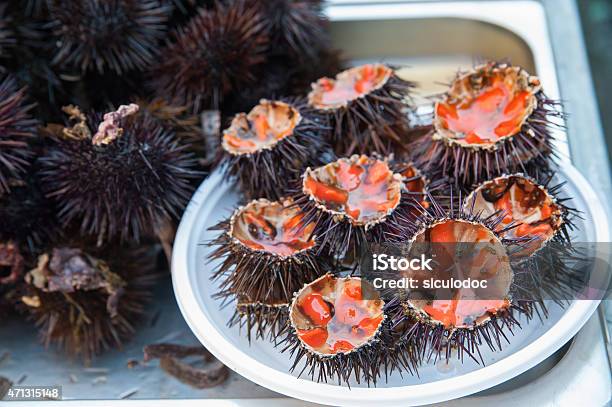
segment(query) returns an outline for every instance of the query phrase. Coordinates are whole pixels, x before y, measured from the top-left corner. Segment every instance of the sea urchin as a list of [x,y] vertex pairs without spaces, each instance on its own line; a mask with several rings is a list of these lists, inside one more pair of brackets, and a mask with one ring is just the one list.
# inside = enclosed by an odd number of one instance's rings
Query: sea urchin
[[152,232],[166,219],[180,216],[180,211],[190,197],[192,189],[190,182],[198,174],[193,169],[196,161],[186,150],[188,146],[180,143],[172,132],[159,126],[150,116],[137,114],[138,105],[132,104],[104,115],[94,114],[88,118],[72,105],[66,109],[71,115],[72,125],[67,124],[55,138],[55,144],[40,158],[42,179],[46,195],[54,200],[59,208],[58,217],[63,224],[67,225],[74,221],[79,223],[83,233],[96,236],[99,244],[118,236],[123,240],[138,240],[143,233]]

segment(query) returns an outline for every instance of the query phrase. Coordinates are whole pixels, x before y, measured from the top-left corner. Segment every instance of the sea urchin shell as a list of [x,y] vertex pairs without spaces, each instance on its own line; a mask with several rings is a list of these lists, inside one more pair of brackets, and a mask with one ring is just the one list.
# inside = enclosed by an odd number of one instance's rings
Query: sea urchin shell
[[411,195],[406,192],[402,175],[392,172],[386,160],[364,156],[354,155],[349,158],[343,158],[315,169],[307,168],[303,175],[302,189],[296,196],[295,201],[302,208],[306,221],[316,223],[315,232],[321,240],[321,250],[340,258],[346,255],[362,255],[361,251],[367,247],[368,243],[379,242],[387,231],[393,229],[402,222],[409,221],[406,216],[408,207],[415,202]]
[[240,113],[235,116],[230,126],[223,133],[222,145],[229,174],[237,178],[241,190],[249,198],[264,197],[274,199],[278,199],[285,194],[290,185],[298,180],[302,172],[307,166],[320,164],[324,158],[326,144],[324,143],[322,133],[326,130],[310,117],[307,109],[299,103],[287,103],[279,101],[262,100],[248,114]]
[[294,360],[292,371],[305,359],[303,370],[314,380],[321,381],[337,378],[339,384],[343,382],[348,383],[353,376],[358,383],[363,379],[369,384],[375,383],[380,375],[382,366],[380,356],[383,352],[379,337],[385,318],[383,311],[384,302],[370,283],[355,277],[339,278],[327,274],[306,285],[295,295],[290,307],[288,333],[283,343],[285,351],[289,350]]
[[236,296],[238,301],[238,314],[250,320],[252,315],[260,314],[256,321],[265,322],[269,315],[264,315],[265,311],[276,310],[289,302],[293,294],[297,290],[307,281],[311,281],[322,274],[321,262],[315,256],[318,243],[313,233],[314,225],[304,223],[303,216],[289,198],[278,201],[269,201],[265,199],[259,199],[235,210],[231,218],[213,227],[214,230],[221,230],[221,234],[209,244],[219,246],[212,255],[212,259],[223,258],[223,262],[213,275],[213,279],[221,279],[221,289],[217,296],[224,298]]
[[561,116],[560,112],[553,109],[555,103],[545,97],[538,78],[530,75],[519,67],[491,62],[459,75],[453,82],[450,88],[435,105],[432,133],[422,138],[415,152],[418,166],[427,171],[438,166],[445,173],[453,178],[458,185],[469,186],[473,183],[489,179],[496,175],[518,171],[526,172],[528,163],[546,168],[548,157],[553,153],[550,128],[552,116]]
[[[401,276],[419,281],[418,289],[410,291],[396,291],[387,301],[386,311],[395,325],[405,324],[404,338],[417,349],[421,359],[440,358],[450,358],[453,349],[457,349],[457,357],[462,360],[465,355],[482,362],[479,346],[485,343],[492,350],[502,350],[502,339],[508,340],[503,330],[511,332],[515,326],[520,326],[515,316],[516,311],[530,318],[532,314],[532,302],[512,299],[515,272],[513,266],[514,255],[521,247],[521,241],[505,236],[516,224],[503,224],[504,215],[498,212],[486,217],[462,205],[455,209],[455,202],[451,202],[451,210],[445,211],[434,200],[428,210],[423,209],[420,222],[405,230],[405,235],[398,238],[396,242],[405,245],[407,241],[410,253],[425,253],[426,257],[435,259],[434,271],[406,270]],[[487,280],[487,287],[476,287],[453,286],[453,280],[482,281]],[[424,284],[425,280],[437,280],[440,287]]]
[[349,155],[355,153],[365,153],[378,152],[387,155],[392,144],[402,145],[401,137],[408,129],[409,125],[406,110],[410,108],[409,97],[414,84],[398,77],[391,68],[382,64],[368,64],[346,70],[338,74],[335,79],[322,78],[312,85],[312,90],[308,96],[309,105],[328,118],[333,129],[332,140],[337,155]]

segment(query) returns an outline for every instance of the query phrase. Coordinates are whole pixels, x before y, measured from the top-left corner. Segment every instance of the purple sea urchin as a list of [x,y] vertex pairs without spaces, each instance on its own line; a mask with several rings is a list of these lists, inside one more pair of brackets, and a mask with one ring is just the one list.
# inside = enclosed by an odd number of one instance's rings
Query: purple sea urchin
[[52,63],[65,67],[74,66],[83,72],[94,70],[101,73],[108,69],[120,74],[130,71],[147,69],[158,53],[158,44],[165,34],[166,24],[171,8],[155,0],[83,0],[79,1],[51,0],[48,2],[49,10],[50,26],[57,39],[57,49]]
[[553,108],[556,103],[545,97],[538,78],[530,75],[519,67],[491,62],[457,76],[450,88],[436,104],[434,114],[434,129],[430,134],[422,138],[414,153],[418,165],[426,171],[435,167],[441,168],[444,173],[454,178],[456,184],[469,187],[473,183],[489,179],[494,176],[517,171],[527,171],[528,164],[533,163],[538,167],[547,168],[547,158],[553,153],[550,128],[551,118],[562,114]]
[[0,79],[0,195],[10,190],[10,179],[20,179],[30,164],[31,153],[27,141],[35,136],[37,121],[30,116],[30,110],[35,106],[26,104],[26,88],[18,89],[15,79],[9,76],[5,76]]
[[321,0],[272,0],[264,2],[250,0],[253,4],[258,4],[262,11],[266,24],[269,28],[272,46],[270,51],[271,55],[279,55],[300,60],[316,60],[318,51],[326,47],[329,40],[325,28],[326,20],[323,13]]
[[240,113],[235,116],[230,126],[223,133],[222,146],[224,154],[224,162],[230,175],[236,178],[241,191],[249,198],[263,197],[277,199],[286,194],[290,185],[298,180],[302,172],[307,166],[322,164],[325,159],[325,154],[329,155],[323,134],[326,130],[312,116],[310,111],[301,103],[289,103],[278,101],[261,100],[248,114]]
[[281,343],[282,351],[289,351],[294,361],[292,371],[304,361],[304,366],[300,374],[306,372],[313,380],[325,381],[337,379],[339,384],[348,382],[354,378],[359,384],[362,380],[369,384],[375,384],[390,362],[384,360],[385,350],[380,338],[385,318],[383,311],[384,302],[370,283],[355,277],[339,278],[327,274],[304,286],[294,297],[289,310],[289,323],[286,329],[287,335]]
[[[485,216],[462,204],[455,208],[456,202],[452,202],[450,210],[444,210],[434,200],[428,210],[421,208],[420,222],[404,230],[404,235],[396,237],[396,242],[409,247],[411,253],[425,253],[426,257],[435,259],[434,271],[403,271],[402,277],[417,279],[420,289],[409,291],[395,291],[387,301],[386,311],[395,325],[404,324],[403,338],[416,349],[420,359],[450,358],[454,348],[459,359],[469,356],[477,361],[483,362],[479,347],[485,345],[494,350],[502,350],[503,340],[508,341],[505,331],[511,332],[516,327],[520,327],[515,315],[520,312],[531,319],[536,302],[513,298],[514,264],[516,253],[522,249],[524,241],[506,237],[509,231],[516,227],[515,223],[503,224],[504,215],[497,212],[489,216]],[[427,279],[447,281],[454,279],[487,279],[487,288],[468,289],[447,287],[441,289],[427,288],[422,282]]]
[[143,313],[144,305],[150,296],[149,291],[155,277],[150,273],[152,264],[150,256],[143,255],[143,252],[109,249],[94,256],[79,248],[69,247],[58,247],[39,257],[37,266],[26,275],[27,292],[21,299],[26,310],[39,329],[41,340],[46,347],[54,343],[72,357],[82,357],[87,363],[94,356],[109,348],[118,347],[134,334],[135,325]]
[[402,146],[402,137],[409,127],[406,109],[412,108],[409,102],[410,94],[415,85],[398,77],[391,68],[382,64],[369,64],[349,69],[338,74],[335,79],[322,78],[312,85],[312,90],[308,96],[309,105],[328,117],[333,129],[332,140],[337,155],[349,155],[356,152],[361,153],[377,152],[387,154],[390,150],[392,144]]
[[118,111],[103,115],[95,114],[88,118],[75,107],[67,107],[72,123],[60,129],[53,146],[40,158],[42,179],[46,195],[57,203],[59,220],[65,225],[76,221],[84,234],[96,236],[99,244],[118,236],[123,240],[138,240],[143,233],[151,232],[167,219],[180,216],[180,211],[189,198],[193,187],[190,182],[198,173],[194,171],[195,159],[186,150],[188,146],[180,143],[172,131],[162,128],[151,117],[135,114],[138,105],[121,106]]
[[401,175],[392,171],[387,161],[362,155],[355,155],[348,158],[341,158],[329,164],[313,169],[309,168],[304,172],[301,187],[295,198],[295,202],[302,208],[305,220],[316,224],[315,233],[321,240],[321,250],[338,258],[360,256],[369,243],[381,242],[387,232],[393,231],[402,224],[409,221],[408,213],[416,201],[407,192]]
[[[210,257],[214,259],[223,259],[222,263],[214,273],[213,278],[221,280],[220,289],[216,296],[223,298],[237,297],[238,303],[237,310],[239,315],[247,318],[247,322],[251,321],[252,315],[260,314],[256,322],[270,322],[264,312],[288,304],[294,292],[305,283],[323,274],[321,263],[316,257],[317,239],[312,233],[315,225],[303,223],[303,216],[291,200],[271,201],[260,199],[249,202],[246,206],[236,209],[231,218],[220,223],[212,228],[221,232],[209,245],[218,246]],[[264,328],[259,324],[259,330]],[[279,320],[275,321],[274,327]]]
[[222,101],[229,93],[256,82],[258,70],[265,61],[268,44],[268,33],[263,19],[257,8],[246,6],[242,1],[227,5],[218,4],[214,9],[208,10],[202,8],[186,25],[175,32],[173,41],[168,43],[162,52],[164,56],[154,69],[152,76],[152,85],[158,94],[173,102],[192,107],[195,113],[207,108],[219,108]]

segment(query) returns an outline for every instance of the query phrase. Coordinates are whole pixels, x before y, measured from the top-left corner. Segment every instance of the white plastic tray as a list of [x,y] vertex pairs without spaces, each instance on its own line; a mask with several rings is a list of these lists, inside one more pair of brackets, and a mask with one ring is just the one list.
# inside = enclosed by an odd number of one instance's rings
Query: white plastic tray
[[[216,171],[199,188],[185,212],[176,237],[172,266],[173,284],[179,306],[188,324],[201,342],[226,365],[251,381],[289,396],[320,403],[339,405],[360,405],[374,402],[384,405],[396,404],[411,405],[440,402],[474,393],[501,383],[531,368],[549,356],[574,336],[597,307],[599,301],[575,301],[565,310],[550,303],[550,317],[541,324],[538,320],[523,324],[524,328],[517,332],[502,352],[483,352],[485,368],[469,360],[462,364],[452,361],[451,368],[440,369],[434,364],[423,366],[419,371],[421,377],[391,375],[387,383],[380,383],[376,389],[355,385],[349,390],[346,386],[313,382],[306,378],[298,378],[288,372],[291,362],[287,354],[282,354],[267,341],[254,341],[251,346],[236,326],[230,329],[226,325],[232,312],[231,307],[220,310],[220,303],[211,297],[218,287],[209,280],[215,264],[207,262],[211,248],[202,244],[215,236],[208,228],[231,213],[238,202],[238,194],[224,178],[223,173]],[[578,221],[579,232],[574,239],[584,242],[609,242],[609,228],[606,214],[593,190],[581,174],[569,164],[563,162],[559,178],[566,180],[565,192],[574,198],[573,205],[583,213],[584,221]]]

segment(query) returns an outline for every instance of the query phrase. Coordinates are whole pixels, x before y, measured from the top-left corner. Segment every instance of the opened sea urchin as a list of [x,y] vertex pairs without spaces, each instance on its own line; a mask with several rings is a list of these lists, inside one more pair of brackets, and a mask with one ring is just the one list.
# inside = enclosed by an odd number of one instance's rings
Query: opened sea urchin
[[420,223],[405,230],[405,235],[398,238],[396,242],[407,246],[411,257],[422,255],[433,260],[433,270],[402,270],[401,277],[416,280],[415,289],[396,291],[388,301],[386,310],[395,325],[404,324],[404,338],[417,349],[421,359],[450,358],[454,349],[462,361],[465,355],[482,362],[479,346],[487,345],[491,350],[502,350],[502,341],[508,341],[506,332],[511,333],[515,327],[520,327],[516,317],[517,312],[531,317],[532,303],[513,299],[513,283],[515,275],[513,265],[514,254],[521,248],[520,242],[504,236],[516,224],[502,224],[503,215],[498,213],[482,217],[468,209],[454,208],[453,204],[448,212],[444,210],[434,201],[430,208],[422,212]]
[[414,84],[399,78],[391,68],[382,64],[367,64],[343,71],[334,78],[322,78],[312,85],[312,90],[308,96],[309,105],[327,118],[333,128],[332,142],[337,155],[349,155],[355,153],[366,153],[377,152],[385,154],[389,153],[392,145],[401,146],[403,136],[409,127],[407,112],[411,107],[409,99]]
[[287,103],[279,101],[262,100],[248,114],[240,113],[235,116],[230,126],[223,133],[222,147],[224,151],[224,160],[230,175],[236,178],[243,193],[249,198],[257,198],[261,197],[277,199],[286,194],[288,187],[299,179],[302,172],[307,166],[321,164],[327,153],[323,135],[325,128],[313,120],[305,106],[298,103]]
[[415,153],[418,165],[426,171],[437,166],[454,179],[457,184],[469,187],[473,183],[487,180],[494,176],[519,171],[528,173],[528,166],[533,165],[539,169],[547,167],[547,159],[552,153],[551,118],[562,114],[552,108],[556,105],[544,95],[540,80],[519,67],[491,62],[460,75],[454,80],[449,89],[435,105],[433,131],[422,139]]
[[306,372],[313,380],[325,381],[337,379],[339,383],[347,383],[353,378],[359,383],[363,380],[374,385],[381,374],[383,348],[379,338],[385,317],[383,311],[384,303],[374,288],[368,282],[356,277],[339,278],[327,274],[305,285],[295,296],[290,307],[288,332],[284,342],[284,351],[290,351],[294,361],[292,371],[304,363],[301,373]]
[[406,216],[408,207],[415,201],[406,191],[402,175],[392,172],[387,161],[362,155],[355,155],[349,158],[341,158],[331,163],[314,169],[308,168],[303,175],[302,190],[297,194],[296,203],[302,207],[307,222],[316,223],[315,234],[319,236],[324,251],[340,259],[349,253],[349,257],[362,255],[361,251],[367,247],[368,243],[381,241],[385,232],[394,228],[403,221],[409,221]]
[[236,296],[238,301],[237,313],[248,321],[254,319],[252,326],[260,325],[273,318],[271,325],[276,326],[278,316],[274,316],[276,311],[288,304],[294,292],[301,288],[305,282],[313,280],[322,274],[321,265],[315,254],[318,246],[317,238],[313,235],[314,224],[305,223],[302,214],[289,198],[274,202],[259,198],[235,210],[230,219],[222,222],[213,228],[222,232],[210,245],[219,245],[210,257],[224,259],[212,278],[220,280],[221,291],[216,295],[223,298]]

